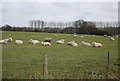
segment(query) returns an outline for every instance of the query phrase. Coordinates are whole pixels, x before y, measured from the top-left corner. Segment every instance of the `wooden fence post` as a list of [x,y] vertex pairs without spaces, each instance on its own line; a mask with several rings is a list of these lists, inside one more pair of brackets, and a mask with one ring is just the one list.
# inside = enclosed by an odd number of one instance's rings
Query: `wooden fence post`
[[109,69],[110,57],[110,53],[108,51],[107,63],[106,74],[106,79],[108,79],[108,75]]
[[43,54],[44,59],[43,62],[44,60],[43,65],[43,77],[44,79],[48,79],[48,63],[47,54]]

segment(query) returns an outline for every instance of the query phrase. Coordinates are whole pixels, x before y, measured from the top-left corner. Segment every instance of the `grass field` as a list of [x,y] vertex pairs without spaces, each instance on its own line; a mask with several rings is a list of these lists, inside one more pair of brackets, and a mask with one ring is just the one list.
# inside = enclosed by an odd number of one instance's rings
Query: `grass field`
[[[44,33],[26,32],[9,32],[3,31],[2,34],[2,39],[12,37],[13,39],[14,40],[10,43],[4,44],[2,46],[2,52],[3,74],[3,78],[22,79],[42,79],[43,77],[43,64],[42,66],[43,60],[43,53],[47,53],[48,55],[48,74],[50,79],[76,79],[101,79],[99,78],[105,79],[106,71],[107,53],[109,50],[110,54],[110,59],[109,74],[109,78],[112,79],[117,79],[118,77],[118,66],[115,64],[118,64],[118,38],[114,37],[115,39],[115,41],[110,41],[110,37],[97,36],[93,37],[89,35],[81,35],[86,37],[83,38],[77,37],[72,36],[74,35],[72,33],[70,37],[69,36],[68,38],[66,34],[59,34],[59,36],[55,37],[53,33]],[[36,39],[40,41],[41,41],[46,37],[51,37],[52,39],[52,44],[51,46],[47,46],[45,47],[40,44],[36,45],[29,44],[28,41],[30,39]],[[84,41],[92,43],[93,41],[99,42],[103,44],[103,47],[99,48],[91,47],[85,47],[81,46],[81,41]],[[74,40],[77,42],[78,46],[79,47],[72,47],[67,45],[68,42]],[[24,41],[24,45],[19,45],[15,44],[15,40],[19,39]],[[65,44],[56,44],[56,41],[60,39],[65,39]]]

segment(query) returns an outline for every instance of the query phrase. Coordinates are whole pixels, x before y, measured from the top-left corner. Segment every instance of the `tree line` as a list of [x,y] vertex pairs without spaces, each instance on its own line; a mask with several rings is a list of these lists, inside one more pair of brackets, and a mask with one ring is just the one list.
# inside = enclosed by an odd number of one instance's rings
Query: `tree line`
[[74,34],[72,33],[81,34],[89,34],[93,35],[91,34],[98,35],[113,35],[120,34],[120,32],[118,31],[120,28],[120,27],[119,27],[117,22],[96,22],[81,20],[79,20],[71,22],[48,22],[37,20],[33,20],[29,22],[29,27],[13,27],[9,25],[2,26],[1,29],[4,31],[17,31],[32,32],[40,32],[55,33],[61,33]]

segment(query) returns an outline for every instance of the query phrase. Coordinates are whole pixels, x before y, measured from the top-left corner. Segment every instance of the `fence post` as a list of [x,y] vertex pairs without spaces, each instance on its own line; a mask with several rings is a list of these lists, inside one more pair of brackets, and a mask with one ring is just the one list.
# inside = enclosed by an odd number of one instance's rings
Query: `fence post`
[[106,75],[106,79],[108,79],[108,74],[109,68],[110,56],[110,52],[108,52],[107,61],[107,65],[106,72],[107,70]]
[[47,54],[43,54],[44,59],[43,62],[44,60],[43,65],[43,77],[44,79],[48,79],[48,63]]

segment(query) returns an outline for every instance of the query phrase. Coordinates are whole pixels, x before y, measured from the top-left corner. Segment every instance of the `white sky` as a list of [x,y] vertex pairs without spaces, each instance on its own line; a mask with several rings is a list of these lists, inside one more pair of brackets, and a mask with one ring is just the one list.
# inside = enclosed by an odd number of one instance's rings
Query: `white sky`
[[113,21],[118,21],[118,4],[117,0],[109,0],[110,2],[107,2],[108,0],[104,0],[105,2],[99,2],[102,0],[88,0],[89,2],[84,1],[83,3],[82,0],[77,0],[79,1],[73,0],[75,1],[71,0],[66,2],[57,1],[56,3],[54,0],[48,0],[50,1],[44,0],[43,2],[35,0],[29,0],[29,3],[27,0],[23,0],[26,2],[22,2],[19,0],[4,0],[2,3],[2,8],[0,8],[0,11],[2,11],[2,25],[7,24],[14,26],[28,26],[28,22],[31,20],[36,20],[53,21],[63,21],[61,22],[74,21],[80,19],[95,21],[102,21],[106,22]]

